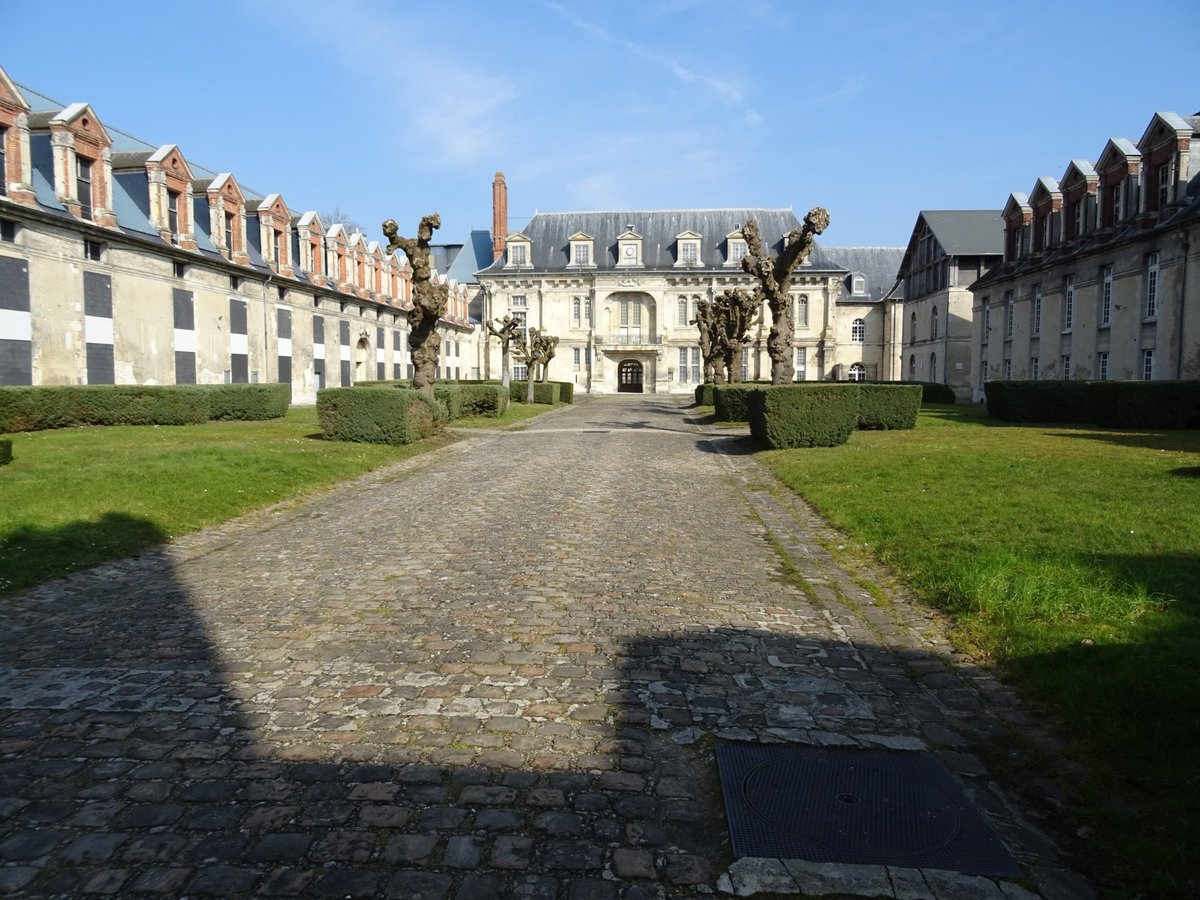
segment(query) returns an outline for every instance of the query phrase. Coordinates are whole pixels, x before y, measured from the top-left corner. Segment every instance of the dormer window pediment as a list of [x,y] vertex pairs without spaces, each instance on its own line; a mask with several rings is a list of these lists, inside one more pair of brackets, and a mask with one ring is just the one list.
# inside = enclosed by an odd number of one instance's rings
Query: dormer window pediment
[[567,264],[569,268],[595,268],[594,243],[594,238],[585,232],[579,231],[569,237],[569,252]]
[[532,268],[532,242],[527,236],[518,232],[508,237],[506,241],[506,254],[505,269],[517,269]]
[[741,267],[741,261],[748,253],[746,238],[740,228],[726,235],[726,244],[725,267]]
[[642,251],[643,237],[634,230],[632,225],[627,225],[625,231],[617,236],[617,267],[623,268],[630,267],[641,267],[643,263],[643,255]]

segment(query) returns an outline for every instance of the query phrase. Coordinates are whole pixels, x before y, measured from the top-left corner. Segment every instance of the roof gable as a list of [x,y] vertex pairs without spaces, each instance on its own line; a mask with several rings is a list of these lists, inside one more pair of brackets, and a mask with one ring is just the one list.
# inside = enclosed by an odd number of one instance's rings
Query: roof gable
[[1131,161],[1139,161],[1141,154],[1137,147],[1132,144],[1127,138],[1111,138],[1107,142],[1096,164],[1095,168],[1098,173],[1106,172],[1119,165],[1123,168],[1128,166]]
[[1034,206],[1056,199],[1061,199],[1061,193],[1057,180],[1043,176],[1038,179],[1032,192],[1029,199],[1029,203]]
[[[924,222],[946,255],[955,256],[1001,254],[1003,250],[1003,218],[1001,210],[923,210],[918,219]],[[919,228],[919,224],[914,230],[914,235]]]
[[14,83],[9,77],[2,67],[0,67],[0,101],[24,110],[29,110],[30,105]]
[[1027,216],[1032,212],[1028,197],[1023,192],[1013,192],[1010,196],[1004,208],[1003,217],[1006,220]]
[[582,231],[572,234],[569,238],[570,241],[594,241],[594,237]]
[[147,162],[156,164],[169,174],[190,182],[194,180],[193,174],[186,160],[176,144],[162,146],[148,157]]
[[1151,146],[1156,146],[1164,142],[1189,137],[1195,132],[1192,125],[1182,117],[1173,112],[1156,112],[1149,123],[1137,145],[1139,149],[1143,150]]
[[52,116],[50,120],[51,126],[58,125],[66,127],[78,135],[86,135],[99,144],[111,145],[112,139],[89,104],[85,103],[75,103],[65,108]]

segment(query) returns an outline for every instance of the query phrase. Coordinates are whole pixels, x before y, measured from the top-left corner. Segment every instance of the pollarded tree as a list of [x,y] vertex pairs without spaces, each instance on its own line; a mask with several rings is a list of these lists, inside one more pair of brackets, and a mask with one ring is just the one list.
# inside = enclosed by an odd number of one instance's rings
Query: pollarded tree
[[741,382],[741,362],[744,345],[750,340],[750,331],[759,321],[761,302],[759,294],[742,288],[726,289],[713,300],[713,307],[719,341],[728,383]]
[[386,220],[381,227],[389,241],[386,251],[389,255],[399,248],[405,252],[412,270],[413,309],[409,313],[409,331],[410,353],[414,370],[412,388],[433,396],[440,342],[436,334],[436,325],[446,313],[448,305],[448,284],[435,282],[429,242],[434,230],[441,226],[440,215],[435,213],[421,218],[417,239],[412,239],[399,236],[397,222],[392,219]]
[[703,364],[703,378],[705,384],[724,384],[724,353],[712,304],[706,300],[699,300],[696,305],[697,317],[689,323],[697,326],[699,333],[699,343]]
[[773,259],[766,254],[756,221],[751,219],[742,227],[747,246],[747,254],[742,261],[744,271],[755,276],[759,282],[759,291],[772,313],[772,325],[768,336],[767,349],[772,362],[771,379],[773,384],[787,384],[793,380],[792,344],[794,335],[790,283],[794,270],[810,255],[815,243],[815,236],[821,234],[829,225],[829,213],[823,207],[815,207],[805,216],[803,228],[791,230],[784,239],[784,246],[779,256]]
[[530,327],[527,331],[523,329],[518,332],[514,340],[514,352],[517,358],[526,368],[526,403],[530,404],[534,402],[535,369],[538,357],[537,344],[538,329]]
[[556,354],[556,348],[559,342],[559,337],[550,335],[543,331],[536,334],[534,352],[540,371],[539,382],[548,382],[548,366]]
[[519,338],[523,322],[509,314],[500,319],[496,319],[497,327],[491,322],[487,322],[487,331],[499,339],[502,353],[502,374],[501,383],[504,388],[508,388],[511,382],[510,361],[512,343]]

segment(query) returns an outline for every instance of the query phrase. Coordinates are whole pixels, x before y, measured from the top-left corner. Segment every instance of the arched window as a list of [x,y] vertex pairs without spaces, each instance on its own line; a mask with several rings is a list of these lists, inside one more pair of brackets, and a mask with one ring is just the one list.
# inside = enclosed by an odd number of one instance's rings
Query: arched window
[[797,305],[797,309],[795,319],[795,325],[798,327],[808,327],[809,322],[808,295],[802,294],[798,296]]
[[851,338],[852,342],[865,342],[865,321],[861,318],[857,318],[853,320],[851,328]]
[[575,325],[580,324],[581,318],[581,299],[577,297],[572,300],[572,320]]
[[865,381],[865,366],[861,363],[855,363],[850,366],[849,375],[850,381],[857,382]]
[[909,362],[909,381],[916,381],[916,370],[915,355],[910,355]]
[[937,360],[936,353],[931,353],[929,363],[929,380],[934,382],[938,381],[937,372]]
[[678,297],[677,314],[677,326],[686,326],[688,323],[688,305],[687,298],[682,295]]
[[592,321],[592,303],[590,299],[584,300],[584,315],[586,322],[591,323]]
[[938,311],[937,307],[933,307],[931,311],[930,328],[930,339],[938,339],[939,324],[938,319]]
[[910,341],[916,342],[917,338],[917,314],[914,310],[911,314],[910,323]]

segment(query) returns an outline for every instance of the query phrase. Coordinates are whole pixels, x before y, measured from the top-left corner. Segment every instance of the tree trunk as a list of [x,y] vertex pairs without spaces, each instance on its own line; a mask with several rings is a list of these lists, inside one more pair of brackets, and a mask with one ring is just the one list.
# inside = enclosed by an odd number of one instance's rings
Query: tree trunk
[[794,337],[794,325],[792,315],[792,307],[790,295],[786,295],[781,298],[771,299],[769,303],[773,321],[769,333],[767,343],[768,354],[771,360],[771,384],[776,385],[790,384],[794,378],[794,367],[792,359],[792,345]]
[[527,375],[526,404],[534,404],[535,394],[534,365],[532,360],[527,367]]
[[425,313],[420,306],[415,306],[409,315],[410,327],[410,353],[414,370],[412,385],[414,389],[433,397],[436,372],[441,340],[436,334],[436,327],[439,317],[437,313],[432,314]]
[[511,380],[510,363],[510,351],[508,341],[502,341],[502,367],[501,384],[506,389],[510,387]]

